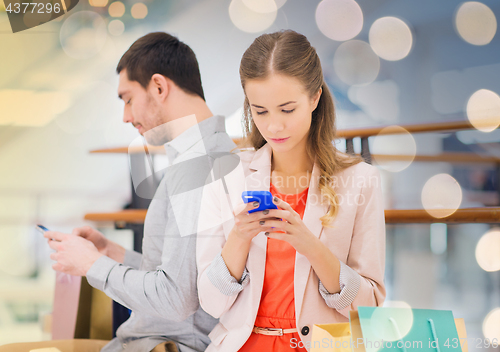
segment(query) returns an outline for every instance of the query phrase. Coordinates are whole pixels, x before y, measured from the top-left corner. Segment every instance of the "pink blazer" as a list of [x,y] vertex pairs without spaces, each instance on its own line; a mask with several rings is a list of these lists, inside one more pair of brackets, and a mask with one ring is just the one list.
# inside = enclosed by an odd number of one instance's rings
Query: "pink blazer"
[[[361,282],[359,290],[352,304],[341,311],[328,307],[319,292],[319,281],[306,256],[296,253],[294,283],[296,323],[302,341],[307,344],[313,334],[302,335],[301,330],[305,325],[311,330],[313,325],[348,321],[349,310],[355,310],[359,306],[382,306],[386,294],[384,285],[385,255],[385,232],[384,209],[378,169],[366,163],[362,162],[338,173],[334,179],[341,206],[331,228],[323,227],[319,218],[328,211],[328,206],[320,203],[320,192],[318,188],[319,168],[314,166],[303,220],[306,225],[340,260],[359,274]],[[267,237],[262,232],[253,239],[248,256],[246,267],[250,274],[249,284],[237,295],[229,296],[223,294],[211,282],[207,276],[207,270],[214,259],[221,251],[234,224],[232,209],[236,204],[242,203],[241,192],[247,190],[269,190],[271,170],[271,148],[267,144],[257,151],[247,151],[238,154],[240,160],[238,166],[224,177],[225,185],[219,180],[204,187],[197,243],[198,289],[200,304],[206,312],[220,320],[209,336],[212,342],[206,351],[236,351],[246,342],[252,331],[259,306],[263,285],[266,256]],[[232,163],[223,161],[213,169],[223,172],[224,166]]]

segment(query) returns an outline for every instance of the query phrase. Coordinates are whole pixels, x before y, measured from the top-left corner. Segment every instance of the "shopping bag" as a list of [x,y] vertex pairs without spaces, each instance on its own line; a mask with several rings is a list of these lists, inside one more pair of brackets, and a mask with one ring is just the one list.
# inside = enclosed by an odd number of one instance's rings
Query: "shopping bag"
[[401,352],[409,352],[413,350],[423,351],[442,352],[449,350],[468,352],[467,337],[463,319],[454,319],[450,311],[430,310],[403,308],[373,307],[358,307],[359,311],[350,311],[350,323],[317,324],[313,326],[310,347],[310,352],[371,352],[395,349]]
[[99,290],[92,288],[85,277],[74,276],[56,271],[56,279],[52,317],[52,340],[86,339],[90,338],[99,339],[112,339],[111,311],[111,299]]
[[59,272],[56,272],[56,278],[54,298],[52,317],[52,340],[73,339],[75,335],[79,303],[81,296],[82,285],[81,284],[83,278]]
[[[405,352],[413,351],[430,352],[462,351],[461,341],[458,335],[457,329],[453,315],[451,311],[443,310],[379,307],[358,307],[358,320],[353,315],[350,320],[351,324],[351,330],[359,333],[358,322],[361,329],[362,339],[353,335],[353,343],[358,351],[375,352],[395,350]],[[363,343],[362,348],[358,342]]]
[[313,325],[311,340],[311,347],[310,352],[321,352],[325,351],[334,352],[351,352],[351,331],[349,323],[334,323],[332,324]]
[[461,343],[461,347],[463,352],[468,352],[467,337],[467,336],[464,319],[462,318],[455,318],[455,323],[457,330],[458,336]]

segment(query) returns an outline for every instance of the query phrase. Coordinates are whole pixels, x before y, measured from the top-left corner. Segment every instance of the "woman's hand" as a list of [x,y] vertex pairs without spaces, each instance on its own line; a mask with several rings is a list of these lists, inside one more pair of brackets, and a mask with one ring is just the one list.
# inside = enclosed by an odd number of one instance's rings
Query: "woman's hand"
[[239,212],[234,214],[235,220],[235,224],[229,235],[231,237],[236,237],[241,241],[250,243],[255,236],[261,232],[272,231],[272,225],[266,225],[272,220],[279,221],[280,218],[275,218],[270,215],[271,210],[266,210],[250,213],[248,212],[260,206],[258,201],[249,203]]
[[[318,239],[306,226],[298,213],[294,211],[290,205],[284,201],[276,197],[273,197],[273,203],[283,210],[269,210],[269,216],[283,219],[281,220],[265,220],[265,222],[262,226],[267,228],[266,233],[268,237],[285,241],[294,247],[296,251],[308,257],[314,254],[315,250],[321,243]],[[278,231],[282,231],[286,233],[276,232]]]
[[239,281],[243,274],[251,243],[254,237],[261,232],[271,231],[272,225],[265,225],[269,221],[279,221],[279,218],[270,217],[271,210],[265,210],[252,213],[247,212],[260,206],[258,202],[253,202],[245,205],[240,211],[236,210],[234,214],[235,224],[233,228],[230,232],[222,250],[221,255],[229,271],[234,278]]
[[338,259],[306,226],[298,213],[294,211],[290,205],[277,197],[273,197],[273,201],[280,209],[272,209],[248,214],[248,210],[258,207],[258,204],[249,204],[235,217],[236,223],[222,251],[222,256],[232,276],[239,281],[244,270],[251,242],[258,233],[265,231],[268,237],[285,241],[294,247],[296,251],[306,257],[326,289],[331,293],[336,293],[340,292],[339,276],[340,272],[340,263]]

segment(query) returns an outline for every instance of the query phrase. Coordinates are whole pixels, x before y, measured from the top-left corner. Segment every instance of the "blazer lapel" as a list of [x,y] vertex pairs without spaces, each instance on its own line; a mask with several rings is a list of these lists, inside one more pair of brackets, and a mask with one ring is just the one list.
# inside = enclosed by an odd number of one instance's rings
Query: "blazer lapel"
[[[313,168],[303,220],[308,229],[317,237],[319,238],[322,232],[323,227],[319,218],[323,216],[328,210],[328,204],[321,204],[321,194],[318,188],[318,184],[320,175],[320,171],[316,164]],[[267,143],[262,148],[255,152],[254,156],[249,166],[250,172],[245,178],[245,189],[251,191],[256,191],[269,190],[271,177],[271,161],[272,149]],[[255,302],[260,302],[265,271],[267,244],[267,238],[262,231],[253,239],[249,254],[249,265],[248,269],[254,282],[252,295]],[[306,285],[310,274],[311,266],[307,258],[297,252],[295,263],[294,283],[295,305],[297,320],[300,316]],[[254,306],[258,309],[259,303]],[[255,285],[256,281],[260,285]]]
[[[248,267],[251,277],[254,283],[252,295],[255,303],[260,301],[264,279],[266,258],[267,244],[267,238],[262,231],[253,239],[249,254]],[[246,178],[246,186],[248,191],[261,191],[270,189],[271,167],[271,156],[272,150],[270,146],[266,144],[256,152],[249,166],[250,170],[250,174]],[[254,308],[258,309],[259,304],[257,303]],[[257,281],[260,285],[254,285]]]
[[[320,218],[327,213],[329,206],[328,204],[321,204],[321,193],[318,187],[320,174],[319,168],[315,163],[313,169],[310,182],[306,206],[303,218],[303,221],[306,226],[315,236],[319,238],[322,232],[323,228]],[[296,317],[299,319],[302,307],[303,299],[307,282],[310,274],[311,266],[307,258],[303,255],[297,252],[296,256],[295,265],[294,283],[295,303]]]

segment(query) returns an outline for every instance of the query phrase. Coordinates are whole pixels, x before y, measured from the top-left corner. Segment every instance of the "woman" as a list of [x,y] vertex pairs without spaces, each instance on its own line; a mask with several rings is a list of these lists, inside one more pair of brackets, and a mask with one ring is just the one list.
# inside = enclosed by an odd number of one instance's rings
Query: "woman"
[[[209,335],[212,342],[206,351],[284,351],[308,349],[313,324],[348,322],[349,311],[359,306],[378,306],[384,302],[385,231],[383,203],[378,170],[357,158],[338,152],[334,146],[335,118],[333,101],[323,77],[320,61],[315,50],[304,36],[291,30],[259,36],[243,55],[240,67],[241,82],[245,93],[244,120],[246,134],[254,150],[238,153],[239,165],[222,179],[205,186],[197,241],[198,285],[200,304],[204,310],[221,321]],[[241,193],[246,190],[270,190],[278,209],[247,213],[259,204],[234,207],[241,202]],[[221,161],[215,171],[227,170]]]

